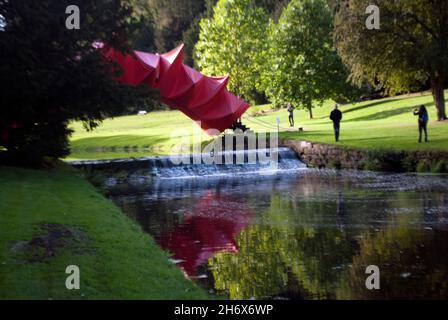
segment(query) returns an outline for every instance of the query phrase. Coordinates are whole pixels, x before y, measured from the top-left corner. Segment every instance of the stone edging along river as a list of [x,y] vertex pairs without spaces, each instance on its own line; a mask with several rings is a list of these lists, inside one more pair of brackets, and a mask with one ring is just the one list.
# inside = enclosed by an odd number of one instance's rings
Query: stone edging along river
[[448,173],[448,152],[444,151],[431,151],[433,150],[419,151],[383,150],[365,150],[345,148],[324,144],[305,141],[284,139],[280,143],[280,147],[288,147],[295,151],[300,159],[309,167],[363,170],[402,172],[430,171],[437,167],[438,173]]

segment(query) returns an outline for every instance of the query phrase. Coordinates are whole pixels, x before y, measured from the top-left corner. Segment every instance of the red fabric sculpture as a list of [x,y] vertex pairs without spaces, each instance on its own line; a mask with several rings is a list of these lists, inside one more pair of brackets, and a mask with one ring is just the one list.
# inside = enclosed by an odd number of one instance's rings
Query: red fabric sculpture
[[163,55],[134,51],[133,54],[125,55],[111,48],[106,49],[106,57],[116,62],[122,67],[123,73],[117,80],[125,84],[134,85],[146,84],[152,88],[159,89],[161,101],[174,109],[179,110],[195,121],[199,121],[203,130],[215,129],[221,132],[228,128],[249,108],[249,104],[232,95],[226,88],[228,77],[208,77],[193,69],[183,64],[183,44],[177,48]]

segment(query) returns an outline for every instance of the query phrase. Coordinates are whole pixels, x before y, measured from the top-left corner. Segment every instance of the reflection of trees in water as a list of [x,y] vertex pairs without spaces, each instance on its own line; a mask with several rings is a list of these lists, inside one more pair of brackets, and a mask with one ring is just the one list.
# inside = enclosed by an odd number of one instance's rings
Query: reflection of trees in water
[[[270,209],[261,218],[260,222],[245,229],[237,238],[239,253],[235,255],[229,254],[218,254],[209,261],[215,280],[215,289],[220,290],[228,290],[231,299],[245,299],[253,297],[260,298],[268,296],[284,296],[296,298],[333,298],[334,284],[338,278],[340,271],[333,268],[350,262],[354,249],[344,234],[335,228],[318,228],[301,226],[300,219],[304,215],[298,215],[295,210],[291,210],[291,202],[283,202],[279,195],[272,194]],[[307,204],[307,210],[314,211],[313,205]],[[323,212],[321,209],[314,212]]]
[[[209,266],[212,270],[216,289],[228,291],[231,299],[263,298],[269,296],[282,296],[292,298],[319,299],[334,298],[344,299],[395,298],[418,297],[437,298],[448,297],[448,293],[446,284],[448,259],[446,255],[448,245],[447,232],[424,230],[414,223],[425,222],[428,207],[437,207],[437,203],[429,204],[427,197],[415,198],[415,194],[395,193],[388,197],[383,209],[390,213],[380,218],[388,223],[381,225],[374,234],[367,223],[363,229],[345,229],[340,227],[351,224],[346,220],[369,219],[378,219],[378,207],[365,208],[362,218],[353,217],[354,212],[361,212],[353,209],[353,204],[345,203],[342,194],[337,198],[332,209],[318,202],[308,202],[302,203],[287,199],[277,194],[271,194],[270,208],[260,218],[259,223],[247,227],[237,238],[239,254],[219,254],[209,260]],[[368,291],[365,286],[366,275],[365,268],[372,264],[379,265],[381,272],[381,291]],[[334,226],[312,226],[315,221],[326,221],[325,216],[334,209]],[[421,207],[421,211],[404,214],[396,214],[396,209]],[[437,195],[432,199],[441,200]]]
[[[340,286],[337,291],[337,298],[342,299],[414,299],[419,298],[446,299],[448,295],[448,286],[446,280],[448,276],[447,268],[448,264],[448,247],[446,231],[429,231],[422,229],[409,229],[409,216],[401,216],[396,225],[387,227],[374,234],[363,232],[360,242],[360,249],[359,254],[353,257],[352,267],[340,280]],[[367,276],[365,272],[367,266],[373,264],[380,268],[381,290],[367,290],[365,286],[365,280]]]

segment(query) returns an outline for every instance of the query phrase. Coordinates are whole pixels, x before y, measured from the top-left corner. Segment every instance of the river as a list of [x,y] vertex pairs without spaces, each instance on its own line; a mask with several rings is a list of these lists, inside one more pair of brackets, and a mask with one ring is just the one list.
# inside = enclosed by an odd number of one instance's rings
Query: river
[[[272,175],[250,173],[181,178],[155,178],[151,180],[122,181],[111,186],[108,191],[109,196],[130,217],[139,223],[146,232],[152,235],[161,247],[172,254],[172,261],[190,278],[211,293],[234,299],[448,299],[448,178],[441,176],[301,169],[278,172]],[[366,267],[370,265],[377,265],[380,271],[380,290],[367,290],[365,283],[367,276]]]

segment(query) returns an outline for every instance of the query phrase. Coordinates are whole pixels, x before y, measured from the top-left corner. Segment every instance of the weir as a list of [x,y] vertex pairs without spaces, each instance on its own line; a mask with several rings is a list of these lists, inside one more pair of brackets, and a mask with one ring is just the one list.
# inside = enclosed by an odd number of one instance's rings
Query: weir
[[209,176],[243,174],[245,173],[264,174],[274,173],[278,171],[299,170],[305,169],[306,165],[300,161],[296,153],[292,150],[288,148],[275,148],[271,149],[259,149],[235,151],[225,151],[214,154],[196,154],[177,156],[158,156],[109,160],[70,161],[69,164],[75,167],[89,171],[102,170],[110,172],[128,171],[130,173],[134,172],[138,175],[147,175],[156,176],[164,178],[179,178]]

